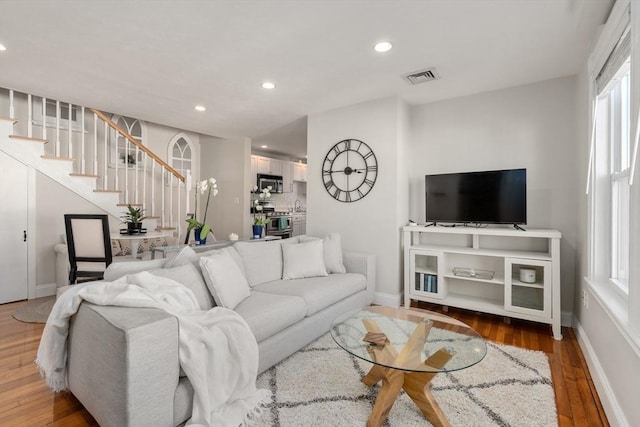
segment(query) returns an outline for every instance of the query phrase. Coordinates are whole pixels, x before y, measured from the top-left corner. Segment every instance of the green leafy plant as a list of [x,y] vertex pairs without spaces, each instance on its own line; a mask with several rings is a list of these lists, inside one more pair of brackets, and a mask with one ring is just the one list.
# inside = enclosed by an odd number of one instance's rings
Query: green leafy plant
[[[215,178],[211,177],[211,178],[201,181],[196,184],[195,205],[195,212],[193,217],[186,220],[188,224],[187,233],[189,233],[194,229],[200,228],[200,238],[205,239],[211,230],[210,226],[206,224],[206,217],[211,196],[215,197],[218,193],[217,183]],[[202,194],[207,193],[207,198],[202,222],[197,219],[198,211],[198,199]]]
[[127,211],[120,217],[123,221],[123,223],[130,224],[137,224],[141,223],[147,217],[143,215],[144,209],[138,207],[134,207],[129,203],[127,206]]

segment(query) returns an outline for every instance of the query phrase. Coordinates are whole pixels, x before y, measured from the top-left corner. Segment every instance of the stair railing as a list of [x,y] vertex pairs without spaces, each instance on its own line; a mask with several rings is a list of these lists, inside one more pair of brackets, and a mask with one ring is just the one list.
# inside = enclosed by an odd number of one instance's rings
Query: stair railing
[[[74,161],[74,176],[97,178],[96,192],[112,192],[121,194],[119,206],[130,204],[144,207],[147,217],[160,220],[159,229],[169,230],[174,229],[177,236],[181,236],[184,229],[184,219],[189,211],[189,196],[191,188],[191,175],[189,171],[184,176],[151,150],[111,120],[109,116],[99,110],[70,104],[62,106],[60,101],[55,101],[55,135],[53,141],[45,151],[47,158]],[[47,127],[47,105],[52,105],[52,101],[40,96],[42,108],[41,138],[34,137],[34,96],[9,90],[9,116],[18,120],[18,124],[14,124],[14,134],[43,142],[48,142]],[[118,157],[117,134],[126,140],[124,163],[120,164],[117,158],[109,160],[110,156],[111,144],[116,144],[115,157]],[[86,120],[86,109],[93,115],[93,120]],[[65,132],[66,121],[66,141],[63,143],[61,132]],[[129,153],[134,153],[134,163],[130,163]],[[21,119],[26,118],[26,130]],[[116,135],[115,141],[110,140],[112,135]],[[79,122],[79,127],[74,127],[74,122]],[[62,117],[64,108],[67,117]],[[23,114],[26,105],[27,113]]]

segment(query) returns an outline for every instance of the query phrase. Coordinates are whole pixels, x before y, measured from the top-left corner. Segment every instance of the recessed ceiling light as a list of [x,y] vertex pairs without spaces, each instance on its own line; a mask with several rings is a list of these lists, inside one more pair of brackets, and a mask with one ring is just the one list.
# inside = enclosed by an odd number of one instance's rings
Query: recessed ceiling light
[[262,87],[265,89],[274,89],[276,87],[274,83],[270,82],[267,81],[267,82],[262,83]]
[[0,51],[5,51],[8,49],[2,44],[0,44]]
[[206,107],[205,107],[201,105],[197,105],[196,107],[195,105],[195,110],[202,112],[206,111]]
[[374,47],[375,51],[380,52],[386,52],[392,49],[392,47],[393,47],[391,43],[387,41],[377,43]]
[[269,147],[266,145],[261,145],[261,148],[264,149],[265,149]]

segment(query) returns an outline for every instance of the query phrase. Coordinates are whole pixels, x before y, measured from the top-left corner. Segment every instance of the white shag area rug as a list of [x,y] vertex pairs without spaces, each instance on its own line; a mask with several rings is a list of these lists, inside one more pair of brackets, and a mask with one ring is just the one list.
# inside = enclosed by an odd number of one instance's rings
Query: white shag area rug
[[[526,350],[487,342],[488,350],[485,359],[471,368],[450,373],[438,374],[431,383],[433,393],[452,426],[557,426],[557,420],[555,400],[548,358],[543,352]],[[272,390],[272,401],[251,425],[257,427],[328,426],[365,426],[380,386],[369,388],[360,381],[372,365],[350,355],[335,344],[330,335],[326,334],[306,347],[258,377],[258,387]],[[431,426],[408,396],[403,391],[392,408],[385,427]]]

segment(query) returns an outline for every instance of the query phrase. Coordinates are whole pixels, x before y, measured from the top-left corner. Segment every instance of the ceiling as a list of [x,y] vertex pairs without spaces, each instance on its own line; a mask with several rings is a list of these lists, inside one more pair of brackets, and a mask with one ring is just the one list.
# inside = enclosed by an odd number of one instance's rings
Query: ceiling
[[[251,137],[255,149],[265,143],[272,150],[300,159],[306,153],[306,115],[382,97],[397,96],[411,104],[421,104],[576,74],[585,62],[599,24],[604,23],[614,0],[341,0],[256,1],[64,0],[48,1],[0,0],[0,42],[8,49],[0,54],[0,86],[223,138]],[[441,79],[412,87],[401,78],[404,74],[434,66]],[[380,55],[372,47],[380,39],[393,42],[393,50]],[[277,84],[274,90],[265,90],[260,85],[267,80]],[[197,104],[206,106],[206,113],[193,110]]]

